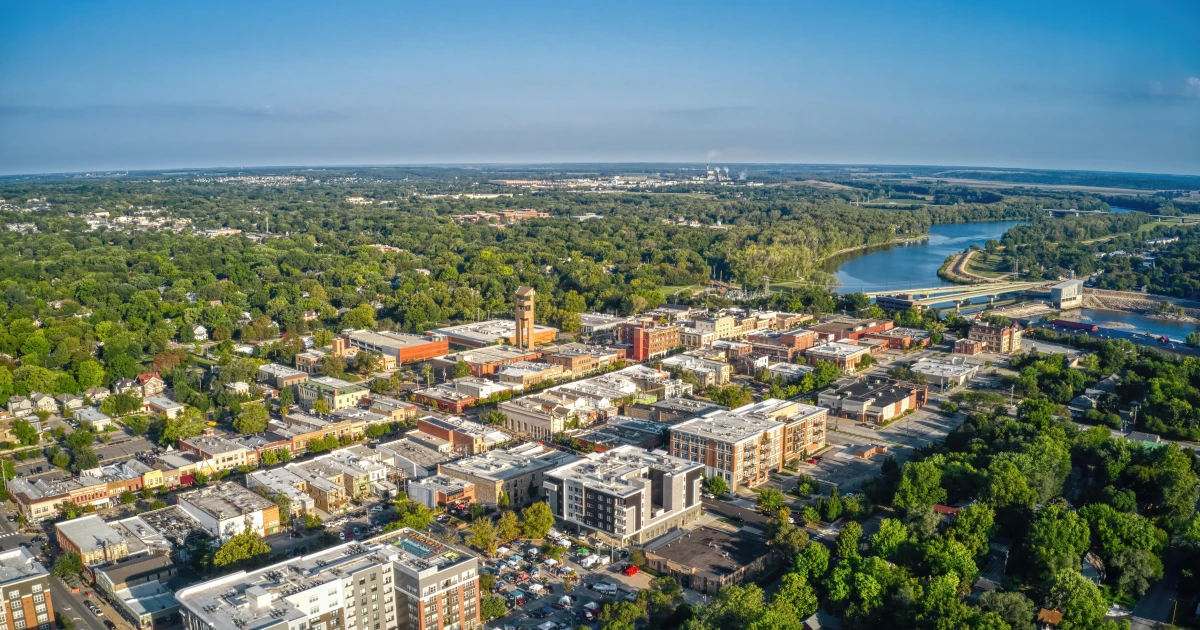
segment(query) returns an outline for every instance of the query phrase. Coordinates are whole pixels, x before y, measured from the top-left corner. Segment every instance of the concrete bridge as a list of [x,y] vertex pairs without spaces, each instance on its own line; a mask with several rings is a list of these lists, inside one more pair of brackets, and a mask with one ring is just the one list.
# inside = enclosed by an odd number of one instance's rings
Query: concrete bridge
[[910,308],[924,309],[933,305],[953,302],[957,310],[965,303],[977,298],[988,297],[994,299],[998,296],[1036,290],[1048,291],[1049,284],[1044,280],[1034,282],[1011,282],[916,289],[899,292],[876,292],[864,294],[870,297],[874,297],[877,305],[886,310],[906,310]]

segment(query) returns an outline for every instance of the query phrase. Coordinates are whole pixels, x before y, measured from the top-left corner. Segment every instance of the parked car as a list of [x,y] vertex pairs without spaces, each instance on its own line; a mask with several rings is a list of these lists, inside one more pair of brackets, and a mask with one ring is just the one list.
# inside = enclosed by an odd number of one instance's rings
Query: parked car
[[637,574],[640,570],[638,566],[630,564],[625,567],[622,572],[627,576],[632,576]]

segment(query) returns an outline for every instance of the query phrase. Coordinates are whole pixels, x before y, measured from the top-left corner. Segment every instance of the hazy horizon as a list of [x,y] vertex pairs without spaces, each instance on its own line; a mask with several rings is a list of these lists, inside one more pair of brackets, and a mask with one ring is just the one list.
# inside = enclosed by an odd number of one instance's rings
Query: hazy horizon
[[854,4],[693,2],[686,5],[619,2],[568,6],[539,2],[414,5],[294,2],[167,4],[141,2],[7,3],[0,43],[0,174],[322,165],[657,163],[976,165],[980,167],[1200,175],[1200,63],[1200,4],[1180,1],[1137,6],[1121,2],[1011,3],[995,7],[927,0],[900,4],[866,0]]

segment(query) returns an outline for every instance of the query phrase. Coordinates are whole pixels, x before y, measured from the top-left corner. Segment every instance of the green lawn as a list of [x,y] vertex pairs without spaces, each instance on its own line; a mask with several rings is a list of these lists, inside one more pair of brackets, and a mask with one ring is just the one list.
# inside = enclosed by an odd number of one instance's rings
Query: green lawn
[[967,271],[981,276],[995,278],[1004,276],[1011,272],[1010,262],[1004,260],[1000,254],[994,255],[981,251],[975,253],[971,258],[967,266]]

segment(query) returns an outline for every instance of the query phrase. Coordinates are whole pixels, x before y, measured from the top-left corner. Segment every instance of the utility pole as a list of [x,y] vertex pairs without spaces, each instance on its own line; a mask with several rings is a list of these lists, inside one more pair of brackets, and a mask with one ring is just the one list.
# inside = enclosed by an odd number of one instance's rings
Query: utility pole
[[1010,404],[1009,402],[1010,408],[1013,404],[1013,401],[1015,393],[1015,384],[1011,386],[1010,387]]

